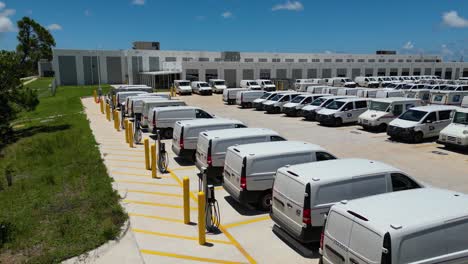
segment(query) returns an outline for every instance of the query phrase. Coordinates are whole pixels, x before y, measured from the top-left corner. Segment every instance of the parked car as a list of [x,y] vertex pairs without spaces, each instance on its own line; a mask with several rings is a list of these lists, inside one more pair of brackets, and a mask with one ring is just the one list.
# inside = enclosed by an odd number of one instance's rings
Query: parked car
[[320,161],[325,158],[332,159],[335,157],[319,146],[304,142],[294,141],[279,141],[277,142],[269,142],[249,144],[245,144],[237,146],[232,146],[227,149],[223,175],[224,179],[223,184],[224,189],[237,201],[245,205],[253,203],[263,210],[269,210],[271,206],[271,199],[274,177],[277,169],[283,166],[311,162]]
[[379,98],[373,99],[369,102],[369,106],[368,110],[361,114],[358,118],[358,124],[362,126],[365,129],[370,130],[387,131],[387,127],[390,122],[399,116],[404,112],[414,107],[423,105],[420,99],[416,99],[400,97],[393,97],[391,98]]
[[454,116],[452,122],[448,126],[441,130],[439,136],[438,143],[445,145],[447,147],[452,147],[464,149],[468,149],[468,108],[460,108],[455,111]]
[[175,122],[183,120],[189,120],[203,118],[214,118],[214,116],[203,110],[197,107],[187,106],[172,106],[168,107],[157,107],[152,109],[149,114],[148,130],[155,134],[158,129],[164,139],[171,139],[173,135],[173,130]]
[[227,87],[225,83],[225,80],[221,79],[210,79],[208,84],[212,89],[213,93],[223,93],[226,88],[227,90]]
[[[118,92],[116,95],[116,100],[117,106],[115,107],[121,107],[119,106],[125,105],[125,101],[127,97],[131,96],[135,96],[144,94],[148,94],[147,92],[141,91],[126,91],[124,92]],[[123,108],[122,111],[125,111]]]
[[193,81],[195,82],[191,82],[192,92],[193,93],[201,95],[212,95],[213,91],[211,87],[210,87],[208,83],[200,81]]
[[245,88],[228,88],[223,91],[223,96],[222,100],[229,105],[235,104],[237,95],[238,92],[242,91],[246,91],[249,89]]
[[356,82],[358,86],[370,88],[377,88],[381,85],[380,84],[377,80],[372,77],[357,76],[354,81]]
[[430,101],[431,104],[446,105],[461,105],[462,101],[465,96],[468,96],[468,91],[457,91],[444,90],[437,92],[433,92]]
[[199,134],[196,153],[196,166],[202,172],[202,168],[206,168],[207,175],[211,177],[222,177],[222,173],[224,166],[226,152],[228,147],[240,144],[244,144],[274,141],[282,141],[287,140],[271,129],[257,128],[239,128],[237,129],[227,129],[203,132]]
[[262,90],[249,90],[247,91],[241,91],[237,93],[236,98],[236,104],[241,106],[242,108],[251,107],[253,106],[253,101],[261,97],[265,92]]
[[[419,188],[424,186],[397,168],[381,162],[363,159],[333,159],[319,162],[307,163],[283,167],[277,171],[273,188],[271,218],[280,229],[286,232],[285,239],[292,238],[302,243],[319,242],[324,224],[324,217],[333,205],[341,201],[355,199],[383,193]],[[399,206],[403,207],[400,202]]]
[[191,95],[192,93],[192,88],[189,80],[176,80],[175,79],[174,84],[176,91],[176,93],[180,95],[186,94]]
[[326,225],[322,236],[321,261],[325,264],[352,263],[376,263],[389,264],[412,263],[424,264],[435,263],[468,263],[468,245],[467,241],[468,225],[468,214],[466,208],[468,197],[464,194],[446,190],[427,188],[384,194],[338,203],[332,207],[326,219]]
[[450,124],[452,113],[458,108],[454,106],[434,105],[424,106],[411,108],[389,123],[387,130],[387,134],[394,139],[402,139],[411,141],[414,143],[419,143],[423,141],[423,139],[433,137],[438,137],[441,130]]
[[173,133],[172,142],[172,149],[175,154],[180,157],[187,159],[191,159],[195,162],[195,154],[199,135],[201,132],[224,129],[237,128],[244,128],[247,126],[239,120],[230,119],[214,118],[203,119],[198,119],[179,121],[175,122]]
[[325,107],[318,111],[316,115],[316,119],[320,124],[329,125],[340,126],[347,123],[353,123],[358,121],[358,117],[367,110],[367,104],[368,100],[364,98],[359,98],[349,98],[339,99],[335,100]]

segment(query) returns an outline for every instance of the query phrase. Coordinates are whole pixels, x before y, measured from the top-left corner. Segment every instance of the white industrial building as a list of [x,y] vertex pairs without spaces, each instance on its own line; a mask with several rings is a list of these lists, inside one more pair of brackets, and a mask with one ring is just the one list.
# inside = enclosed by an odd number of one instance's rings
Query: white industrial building
[[431,55],[359,54],[329,54],[226,52],[186,51],[151,50],[79,50],[54,49],[52,66],[59,85],[78,85],[97,84],[100,77],[101,83],[111,83],[147,84],[157,88],[168,87],[174,79],[182,79],[206,81],[213,78],[225,79],[229,87],[237,87],[242,79],[263,79],[292,80],[300,78],[317,78],[346,77],[353,78],[357,76],[436,75],[446,79],[457,79],[461,77],[468,77],[468,62],[443,62],[441,56]]

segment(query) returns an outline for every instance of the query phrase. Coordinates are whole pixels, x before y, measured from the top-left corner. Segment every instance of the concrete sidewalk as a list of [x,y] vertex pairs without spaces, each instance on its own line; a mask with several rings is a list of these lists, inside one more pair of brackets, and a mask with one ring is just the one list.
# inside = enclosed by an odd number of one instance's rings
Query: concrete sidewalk
[[[92,98],[84,98],[82,101],[93,132],[109,174],[114,180],[113,186],[119,193],[122,198],[122,204],[130,217],[130,227],[126,235],[119,242],[115,243],[103,253],[93,257],[92,262],[97,263],[180,263],[199,262],[222,263],[255,263],[255,261],[227,230],[221,227],[221,234],[207,234],[207,245],[201,247],[198,243],[198,228],[196,223],[186,226],[183,222],[182,177],[189,175],[191,179],[191,217],[192,223],[197,221],[197,199],[195,194],[198,190],[198,183],[195,178],[196,170],[193,165],[185,166],[175,162],[171,153],[169,167],[172,173],[160,175],[160,179],[151,179],[151,172],[145,169],[143,145],[137,145],[131,148],[125,143],[124,132],[115,130],[112,122],[107,121],[104,115],[100,113],[99,105],[95,104]],[[166,140],[166,149],[170,150],[170,140]],[[145,133],[144,138],[149,137]]]

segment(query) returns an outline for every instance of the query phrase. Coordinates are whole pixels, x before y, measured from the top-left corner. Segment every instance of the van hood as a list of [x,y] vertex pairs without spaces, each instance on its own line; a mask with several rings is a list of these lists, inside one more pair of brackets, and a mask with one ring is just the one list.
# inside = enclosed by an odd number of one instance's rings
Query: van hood
[[277,102],[276,101],[272,101],[268,100],[269,101],[264,101],[263,104],[266,105],[273,105]]
[[284,103],[283,107],[288,108],[293,108],[299,105],[299,103],[293,103],[290,102],[285,104]]
[[225,85],[215,85],[214,87],[218,89],[225,89],[228,87]]
[[268,85],[264,85],[264,87],[268,88],[272,88],[277,87],[273,84],[266,84]]
[[397,118],[389,123],[389,125],[398,127],[403,128],[408,128],[415,127],[419,122],[410,121],[406,120],[404,120]]
[[368,84],[380,84],[380,82],[376,81],[369,81]]
[[465,133],[468,133],[468,125],[457,124],[451,123],[451,124],[444,128],[440,133],[445,135],[459,137],[468,137],[468,134],[464,134],[464,130],[465,131],[466,131]]
[[262,103],[266,101],[266,99],[256,98],[258,99],[256,99],[252,102],[257,103]]
[[192,89],[191,86],[179,86],[179,89],[184,90],[191,90]]
[[261,86],[259,85],[253,85],[249,86],[249,89],[254,90],[260,90],[261,88]]
[[200,87],[199,90],[212,90],[211,87]]
[[373,110],[368,110],[359,116],[359,118],[367,120],[372,121],[376,120],[390,113],[386,112]]
[[338,110],[328,109],[324,108],[320,110],[316,113],[318,114],[325,115],[333,115],[338,112]]
[[316,111],[321,109],[321,106],[309,105],[307,105],[303,107],[302,110],[307,111]]

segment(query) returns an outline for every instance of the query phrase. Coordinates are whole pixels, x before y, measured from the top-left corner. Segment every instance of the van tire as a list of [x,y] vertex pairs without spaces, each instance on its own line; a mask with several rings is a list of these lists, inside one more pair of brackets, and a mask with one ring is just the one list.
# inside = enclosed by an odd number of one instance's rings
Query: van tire
[[413,142],[416,143],[421,143],[423,141],[424,137],[423,133],[421,132],[416,132],[413,137]]
[[386,132],[387,130],[387,124],[383,123],[379,125],[378,128],[379,132]]
[[338,127],[342,125],[343,123],[342,119],[340,118],[335,118],[334,125],[334,126]]
[[266,192],[262,193],[260,197],[259,196],[258,204],[257,204],[259,209],[263,211],[268,211],[271,209],[272,201],[272,191],[270,190],[268,191],[264,191]]
[[173,136],[173,129],[171,128],[166,128],[168,129],[164,129],[162,133],[163,138],[167,139],[171,139]]

